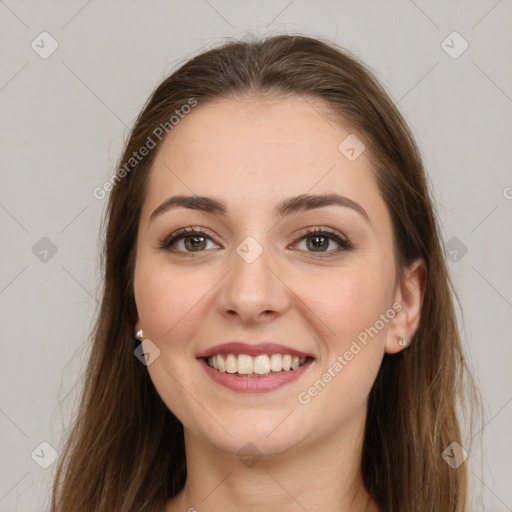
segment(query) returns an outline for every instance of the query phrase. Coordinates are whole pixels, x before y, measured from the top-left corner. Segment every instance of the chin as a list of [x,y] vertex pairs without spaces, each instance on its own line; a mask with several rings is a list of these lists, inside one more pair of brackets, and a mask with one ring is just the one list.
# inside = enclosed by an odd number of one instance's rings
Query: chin
[[263,416],[259,411],[253,411],[249,413],[243,413],[238,417],[225,423],[227,432],[219,426],[213,428],[211,424],[205,425],[198,430],[196,425],[192,430],[196,436],[202,437],[204,442],[226,453],[242,457],[246,455],[276,455],[294,449],[307,438],[303,425],[296,424],[296,420],[292,420],[293,413],[286,419],[287,412],[274,413]]

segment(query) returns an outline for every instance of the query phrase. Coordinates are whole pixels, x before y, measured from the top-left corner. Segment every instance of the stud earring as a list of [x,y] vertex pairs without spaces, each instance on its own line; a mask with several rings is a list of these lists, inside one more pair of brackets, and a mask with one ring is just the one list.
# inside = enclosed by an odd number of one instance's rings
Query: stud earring
[[402,347],[407,345],[407,341],[401,337],[399,336],[397,336],[397,339],[398,345]]
[[137,339],[142,341],[144,337],[143,330],[141,329],[137,331],[136,335],[135,335]]

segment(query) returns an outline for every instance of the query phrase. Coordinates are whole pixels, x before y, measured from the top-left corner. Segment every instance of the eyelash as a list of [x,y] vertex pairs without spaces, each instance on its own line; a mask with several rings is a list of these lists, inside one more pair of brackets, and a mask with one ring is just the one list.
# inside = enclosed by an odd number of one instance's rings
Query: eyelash
[[[353,247],[351,243],[334,230],[328,228],[320,227],[318,228],[310,228],[300,233],[300,238],[296,241],[299,242],[313,235],[319,235],[334,241],[341,246],[337,249],[323,252],[305,251],[312,254],[316,254],[322,257],[327,257],[344,251],[351,250]],[[196,252],[205,252],[203,251],[177,251],[171,248],[174,243],[189,236],[198,235],[203,235],[211,240],[212,238],[205,230],[199,227],[188,227],[179,230],[159,241],[158,248],[171,252],[192,255]]]

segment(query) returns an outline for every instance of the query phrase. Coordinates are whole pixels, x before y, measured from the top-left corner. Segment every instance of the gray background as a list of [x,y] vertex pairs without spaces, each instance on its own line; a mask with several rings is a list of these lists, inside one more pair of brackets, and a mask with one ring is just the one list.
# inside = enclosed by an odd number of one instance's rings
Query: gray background
[[[81,388],[76,378],[84,366],[101,280],[98,265],[100,220],[106,201],[94,199],[92,193],[113,171],[132,122],[152,89],[183,60],[225,38],[288,32],[325,36],[348,48],[369,64],[404,114],[418,140],[432,182],[452,272],[464,311],[464,344],[486,402],[481,452],[471,449],[469,464],[476,501],[471,510],[512,511],[512,443],[511,328],[512,292],[510,267],[512,249],[511,100],[512,56],[511,34],[512,6],[511,1],[439,2],[412,0],[369,2],[279,0],[271,1],[198,0],[186,2],[113,2],[107,1],[27,2],[0,0],[0,37],[1,169],[0,214],[1,243],[0,292],[2,351],[0,381],[0,512],[46,510],[50,484],[56,464],[40,468],[53,459],[46,442],[60,452],[63,434]],[[40,53],[51,48],[48,36],[37,37],[46,30],[60,46],[44,60],[30,45],[34,39]],[[463,48],[463,41],[450,34],[456,30],[470,47],[453,59]]]

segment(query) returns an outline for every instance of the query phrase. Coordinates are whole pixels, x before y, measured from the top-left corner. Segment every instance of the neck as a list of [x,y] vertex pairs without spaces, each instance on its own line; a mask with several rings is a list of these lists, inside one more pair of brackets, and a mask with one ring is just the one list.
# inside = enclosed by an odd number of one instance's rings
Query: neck
[[181,492],[167,503],[166,512],[197,510],[208,512],[221,509],[225,512],[243,511],[254,512],[263,510],[284,512],[301,510],[321,510],[325,512],[347,512],[356,510],[360,512],[379,512],[379,508],[363,486],[360,468],[364,421],[356,428],[347,429],[348,435],[342,436],[334,434],[321,443],[306,445],[278,454],[263,456],[257,461],[240,461],[236,454],[228,454],[199,439],[189,430],[185,428],[185,440],[187,464],[187,481]]

